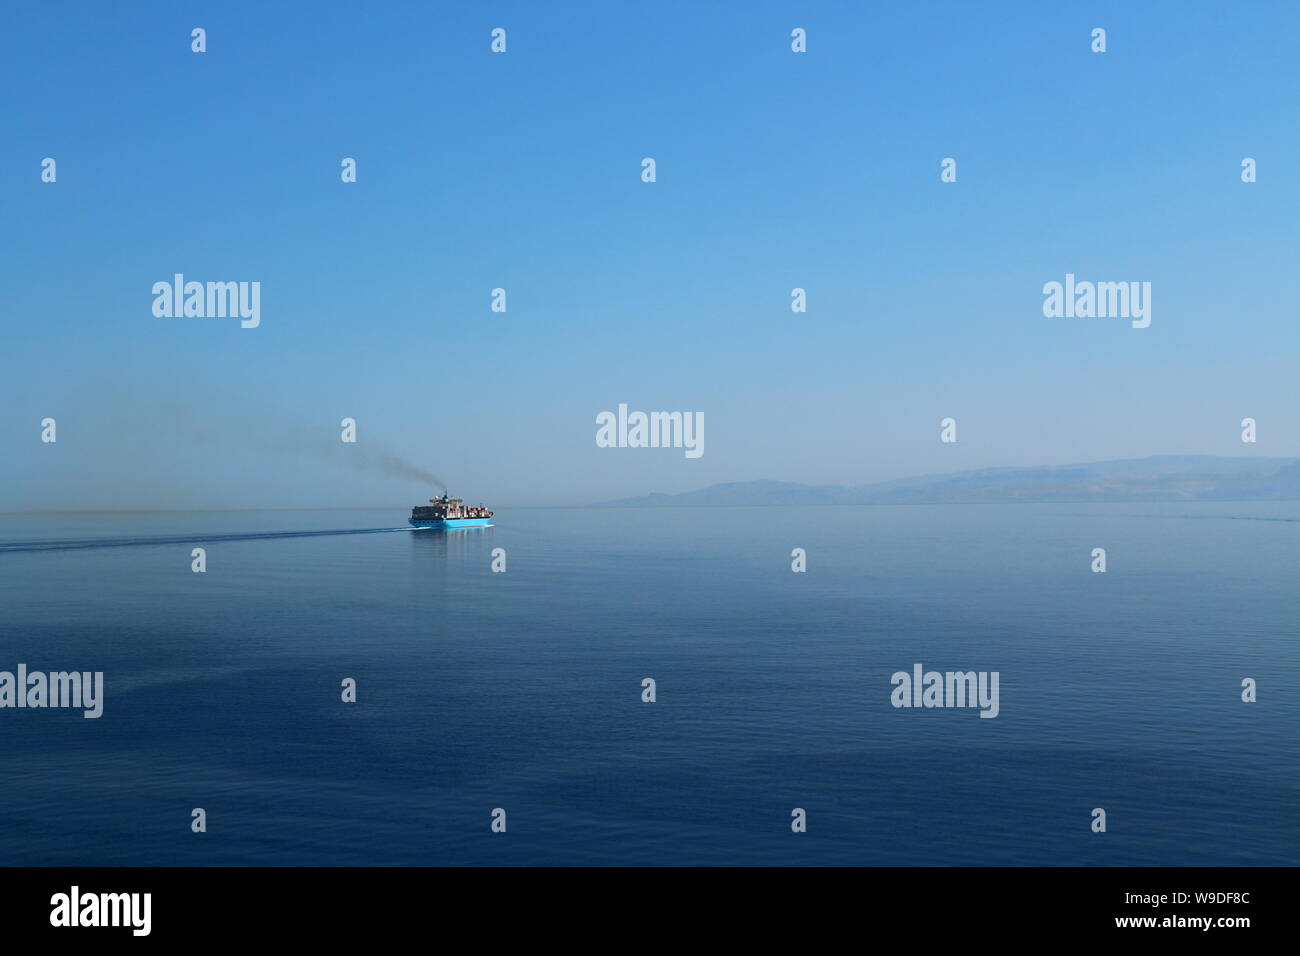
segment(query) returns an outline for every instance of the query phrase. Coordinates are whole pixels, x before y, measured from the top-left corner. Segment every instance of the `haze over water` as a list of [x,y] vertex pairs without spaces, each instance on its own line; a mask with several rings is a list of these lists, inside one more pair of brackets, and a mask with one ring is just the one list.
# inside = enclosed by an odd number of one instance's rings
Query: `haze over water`
[[[103,670],[104,716],[88,721],[76,710],[0,710],[0,860],[12,864],[1173,864],[1294,864],[1300,849],[1300,695],[1295,688],[1300,503],[965,505],[753,509],[500,511],[490,531],[266,535],[401,528],[401,511],[0,516],[0,669]],[[890,674],[919,662],[927,669],[1000,671],[1000,713],[892,708]],[[207,573],[190,572],[191,546],[207,548]],[[808,550],[808,573],[790,573],[792,547]],[[1107,548],[1108,573],[1089,572],[1092,548]],[[508,810],[508,833],[489,832],[492,808]],[[808,810],[808,833],[790,833],[792,808]],[[1108,833],[1089,832],[1092,808],[1107,809]],[[1259,702],[1241,702],[1241,678],[1258,680]],[[193,807],[208,811],[208,833],[189,831]],[[358,680],[358,703],[339,701],[343,678]],[[495,547],[507,549],[507,573],[488,570]],[[657,702],[640,701],[642,678],[657,680]]]

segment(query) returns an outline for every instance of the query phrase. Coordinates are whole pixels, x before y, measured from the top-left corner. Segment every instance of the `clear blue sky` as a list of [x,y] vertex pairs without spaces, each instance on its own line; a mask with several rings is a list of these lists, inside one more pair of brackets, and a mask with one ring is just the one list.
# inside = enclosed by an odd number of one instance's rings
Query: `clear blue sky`
[[[1156,454],[1299,454],[1300,3],[1270,3],[236,3],[10,4],[0,36],[3,286],[0,441],[6,463],[0,511],[89,505],[193,507],[414,503],[421,487],[337,464],[339,419],[356,417],[362,438],[442,474],[456,491],[499,504],[565,504],[759,478],[847,484],[982,466],[1051,464]],[[261,281],[261,328],[245,330],[232,320],[155,318],[150,287],[178,271],[193,279]],[[1141,331],[1118,319],[1044,318],[1041,286],[1070,272],[1083,279],[1151,281],[1154,320]],[[635,409],[704,411],[705,454],[595,447],[595,415],[623,401]],[[1237,424],[1247,415],[1259,420],[1259,444],[1242,445]],[[59,444],[40,444],[39,421],[57,418]],[[942,417],[958,419],[958,444],[938,442]],[[489,53],[491,28],[508,30],[508,53]],[[341,158],[357,158],[358,183],[339,182]],[[490,289],[507,288],[509,312],[490,312]],[[939,182],[942,158],[958,159],[958,183]],[[808,289],[808,313],[789,311],[794,286]],[[791,28],[807,29],[808,53],[790,52]],[[1089,51],[1091,28],[1108,30],[1108,52]],[[207,29],[208,53],[189,51],[194,26]],[[1239,181],[1245,156],[1258,160],[1258,183]],[[57,159],[58,182],[40,182],[40,161]],[[644,156],[658,161],[658,182],[640,182]],[[304,452],[318,433],[329,454]]]

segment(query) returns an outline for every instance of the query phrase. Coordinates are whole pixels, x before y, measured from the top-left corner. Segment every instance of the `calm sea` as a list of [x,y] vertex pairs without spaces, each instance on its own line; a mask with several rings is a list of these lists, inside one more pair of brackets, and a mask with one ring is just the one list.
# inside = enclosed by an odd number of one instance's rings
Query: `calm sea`
[[[1296,864],[1300,850],[1300,503],[1244,503],[499,511],[494,529],[448,533],[406,530],[402,511],[0,516],[0,669],[104,671],[104,716],[85,720],[79,710],[0,709],[0,864],[102,865],[329,864]],[[999,672],[1000,715],[982,720],[975,709],[893,709],[890,676],[919,662],[927,669]],[[207,549],[207,573],[191,572],[191,548]],[[791,833],[791,809],[807,810],[807,833]],[[1094,547],[1106,548],[1108,572],[1089,571]],[[807,573],[791,573],[793,548],[807,549]],[[1241,702],[1244,677],[1258,681],[1258,703]],[[506,809],[507,833],[490,832],[492,809]],[[1107,810],[1107,833],[1090,832],[1094,807]],[[342,679],[357,680],[357,703],[340,701]],[[194,807],[207,811],[207,833],[190,832]],[[657,701],[641,702],[644,677],[657,681]],[[491,571],[494,548],[506,550],[506,573]]]

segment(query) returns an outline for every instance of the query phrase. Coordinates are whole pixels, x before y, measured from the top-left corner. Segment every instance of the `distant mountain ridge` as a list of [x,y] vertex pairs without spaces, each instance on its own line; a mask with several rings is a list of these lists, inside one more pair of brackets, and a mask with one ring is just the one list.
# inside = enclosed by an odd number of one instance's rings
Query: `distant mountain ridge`
[[1277,500],[1300,499],[1300,458],[1235,458],[1208,456],[1158,456],[1061,466],[993,468],[915,477],[859,486],[815,485],[765,480],[716,484],[699,490],[672,495],[657,493],[600,503],[593,507],[656,507],[794,505],[856,505],[860,504],[1228,500]]

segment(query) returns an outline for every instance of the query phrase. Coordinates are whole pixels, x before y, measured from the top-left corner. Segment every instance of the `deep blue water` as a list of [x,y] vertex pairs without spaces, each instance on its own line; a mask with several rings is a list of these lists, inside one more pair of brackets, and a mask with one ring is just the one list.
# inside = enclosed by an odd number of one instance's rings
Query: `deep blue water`
[[[0,669],[104,671],[104,716],[88,721],[76,710],[0,709],[0,864],[1295,864],[1300,856],[1300,502],[649,510],[504,510],[488,531],[282,535],[278,533],[402,528],[405,515],[395,511],[0,516]],[[892,708],[890,674],[919,662],[936,670],[998,670],[1001,715],[980,720],[976,710]],[[1107,548],[1108,573],[1090,573],[1091,548]],[[207,547],[208,572],[191,573],[191,547]],[[791,573],[791,548],[808,549],[808,573]],[[1258,679],[1259,702],[1240,701],[1241,678]],[[791,808],[807,809],[808,833],[790,832]],[[1107,809],[1108,833],[1090,832],[1091,808]],[[507,809],[508,832],[489,832],[492,808]],[[340,701],[342,678],[358,680],[358,703]],[[208,832],[190,832],[191,808],[207,810]],[[641,678],[657,680],[657,702],[641,702]],[[507,572],[489,570],[494,547],[507,549]]]

